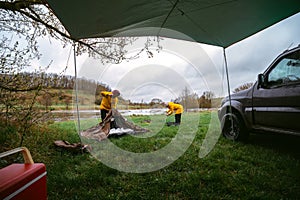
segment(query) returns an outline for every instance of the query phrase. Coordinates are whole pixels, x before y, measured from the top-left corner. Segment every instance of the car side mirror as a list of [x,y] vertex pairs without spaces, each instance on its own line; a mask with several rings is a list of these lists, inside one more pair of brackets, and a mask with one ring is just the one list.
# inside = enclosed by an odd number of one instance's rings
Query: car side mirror
[[257,87],[260,88],[264,87],[265,83],[265,78],[264,74],[258,74],[258,83]]

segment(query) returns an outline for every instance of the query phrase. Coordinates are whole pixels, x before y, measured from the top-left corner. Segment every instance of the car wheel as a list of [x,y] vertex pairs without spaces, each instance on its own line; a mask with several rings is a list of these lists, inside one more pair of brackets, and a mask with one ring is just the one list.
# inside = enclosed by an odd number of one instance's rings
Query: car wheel
[[225,138],[235,141],[246,141],[248,137],[248,133],[245,127],[244,122],[241,118],[237,113],[228,114],[230,113],[226,114],[224,124],[222,129],[222,133]]

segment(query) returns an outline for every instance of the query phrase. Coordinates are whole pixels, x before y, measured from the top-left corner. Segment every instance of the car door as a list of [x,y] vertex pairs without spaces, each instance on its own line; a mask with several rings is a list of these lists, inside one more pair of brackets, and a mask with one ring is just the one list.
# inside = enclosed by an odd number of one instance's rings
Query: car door
[[277,60],[264,74],[264,83],[260,86],[254,88],[253,93],[253,117],[255,125],[260,128],[264,128],[282,130],[300,133],[300,50],[297,50],[285,55]]

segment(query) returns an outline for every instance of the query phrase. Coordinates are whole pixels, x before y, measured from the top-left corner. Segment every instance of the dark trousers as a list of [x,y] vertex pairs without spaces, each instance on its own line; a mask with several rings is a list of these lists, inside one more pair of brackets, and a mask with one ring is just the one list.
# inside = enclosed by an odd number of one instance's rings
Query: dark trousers
[[175,114],[175,124],[180,124],[181,122],[181,114]]
[[[103,122],[105,118],[109,111],[107,110],[101,109],[101,118],[102,122]],[[116,123],[115,121],[111,121],[110,124],[110,128],[112,129],[113,128],[117,128]]]
[[103,122],[106,116],[109,111],[107,110],[101,109],[101,118],[102,122]]

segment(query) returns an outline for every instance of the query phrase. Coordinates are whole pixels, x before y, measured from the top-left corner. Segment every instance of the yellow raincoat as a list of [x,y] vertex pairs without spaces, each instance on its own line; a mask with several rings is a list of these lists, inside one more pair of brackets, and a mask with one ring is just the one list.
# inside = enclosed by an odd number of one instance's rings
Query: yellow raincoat
[[113,93],[112,92],[102,91],[101,94],[103,97],[101,102],[100,109],[108,110],[108,111],[112,109],[112,108],[116,109],[116,106],[118,102],[118,98],[117,97],[113,98],[112,97]]
[[168,108],[167,115],[171,115],[175,110],[175,114],[179,114],[183,113],[183,107],[182,105],[171,102],[168,103]]

